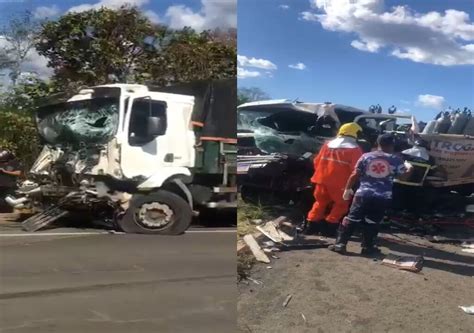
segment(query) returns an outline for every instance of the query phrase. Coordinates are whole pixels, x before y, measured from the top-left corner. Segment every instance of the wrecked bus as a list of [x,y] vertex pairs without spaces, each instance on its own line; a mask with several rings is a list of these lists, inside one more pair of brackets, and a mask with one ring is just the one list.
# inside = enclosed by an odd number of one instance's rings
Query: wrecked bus
[[109,222],[112,227],[131,233],[168,234],[180,234],[188,228],[193,217],[203,208],[236,208],[236,135],[235,131],[236,89],[235,79],[196,82],[169,87],[157,87],[129,84],[111,84],[83,89],[61,102],[48,103],[37,110],[36,115],[38,131],[44,145],[42,150],[28,174],[28,178],[20,187],[15,198],[11,196],[6,199],[9,204],[18,209],[29,209],[39,212],[23,222],[24,230],[35,231],[66,215],[86,214],[95,219]]

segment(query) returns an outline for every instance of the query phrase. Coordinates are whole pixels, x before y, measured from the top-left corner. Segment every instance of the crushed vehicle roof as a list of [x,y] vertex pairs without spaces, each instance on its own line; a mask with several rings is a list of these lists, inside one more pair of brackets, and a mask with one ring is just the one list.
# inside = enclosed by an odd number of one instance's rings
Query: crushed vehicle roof
[[368,113],[368,111],[349,106],[344,105],[340,104],[324,103],[310,103],[294,101],[286,99],[279,99],[275,100],[270,100],[251,102],[240,105],[238,107],[239,110],[258,110],[270,108],[277,109],[283,108],[288,109],[293,109],[299,111],[303,111],[313,113],[317,113],[322,105],[329,104],[334,105],[334,108],[343,111],[349,112],[364,113]]

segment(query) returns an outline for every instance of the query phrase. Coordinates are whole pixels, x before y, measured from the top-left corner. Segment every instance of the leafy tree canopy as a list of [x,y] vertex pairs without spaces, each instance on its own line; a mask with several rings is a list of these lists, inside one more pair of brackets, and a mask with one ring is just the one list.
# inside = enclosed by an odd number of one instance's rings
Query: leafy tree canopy
[[176,82],[213,78],[235,77],[236,65],[236,53],[235,36],[230,32],[207,32],[197,33],[189,28],[177,31],[158,25],[154,25],[135,7],[124,6],[117,10],[104,8],[77,13],[69,13],[61,17],[56,21],[51,21],[44,24],[36,45],[38,52],[49,59],[49,66],[53,67],[55,72],[53,79],[67,85],[73,82],[80,82],[87,86],[115,82],[150,83],[164,85]]

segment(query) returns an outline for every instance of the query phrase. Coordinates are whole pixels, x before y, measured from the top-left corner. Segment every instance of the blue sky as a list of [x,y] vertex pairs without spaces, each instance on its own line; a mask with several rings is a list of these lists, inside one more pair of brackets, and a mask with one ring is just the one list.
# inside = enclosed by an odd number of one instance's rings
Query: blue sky
[[258,87],[265,91],[273,98],[285,98],[319,102],[330,101],[367,109],[372,104],[379,103],[386,109],[393,104],[399,109],[415,114],[419,120],[429,120],[439,109],[450,106],[455,107],[474,106],[474,0],[387,1],[375,0],[322,0],[238,0],[238,11],[239,87]]
[[[127,3],[138,6],[142,10],[161,22],[165,23],[169,23],[174,19],[173,23],[177,24],[177,17],[179,13],[182,18],[186,15],[190,25],[197,27],[199,18],[205,18],[206,14],[206,8],[213,10],[212,5],[213,0],[116,0],[0,0],[0,22],[3,23],[9,19],[13,13],[29,10],[37,14],[51,14],[46,16],[56,17],[72,9],[84,10],[93,7],[98,7],[103,6],[112,8],[120,6],[122,4]],[[175,9],[170,12],[167,16],[167,12],[172,7]],[[219,6],[214,5],[214,9]],[[224,16],[229,13],[225,13]]]

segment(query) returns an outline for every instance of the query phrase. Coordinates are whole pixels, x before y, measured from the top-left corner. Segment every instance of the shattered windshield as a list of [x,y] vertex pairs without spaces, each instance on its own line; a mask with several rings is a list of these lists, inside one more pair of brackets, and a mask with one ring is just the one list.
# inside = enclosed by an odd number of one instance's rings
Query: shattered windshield
[[38,128],[41,136],[50,144],[65,143],[93,143],[97,144],[104,143],[110,140],[117,130],[119,119],[119,98],[104,97],[80,101],[69,102],[45,106],[40,108],[37,113],[38,121]]
[[237,129],[241,131],[249,130],[253,130],[257,127],[261,126],[257,121],[258,119],[262,119],[267,117],[275,113],[269,110],[262,111],[246,110],[239,110],[238,114],[238,118]]
[[324,142],[324,137],[331,136],[324,132],[324,129],[317,126],[317,115],[311,113],[282,108],[277,111],[273,110],[239,110],[238,115],[238,131],[243,132],[249,131],[252,132],[256,147],[265,153],[281,153],[295,155],[301,155],[307,152],[313,153],[318,151]]

